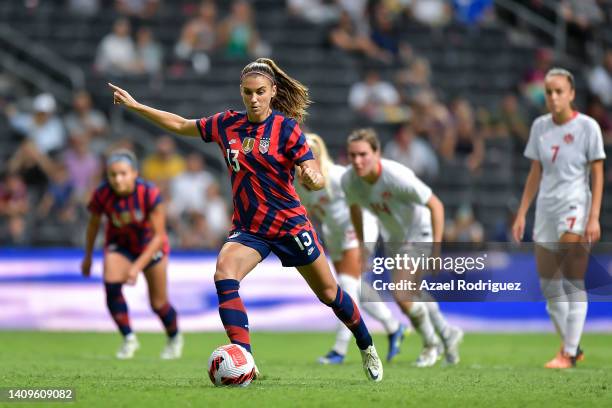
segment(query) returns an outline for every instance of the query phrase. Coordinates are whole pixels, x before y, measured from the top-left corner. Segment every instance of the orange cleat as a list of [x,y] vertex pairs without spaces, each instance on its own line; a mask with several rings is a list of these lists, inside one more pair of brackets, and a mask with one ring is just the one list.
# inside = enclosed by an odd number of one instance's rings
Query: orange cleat
[[584,351],[579,346],[577,350],[576,359],[576,361],[584,361],[585,357],[584,355]]
[[576,362],[577,358],[566,353],[560,350],[557,355],[551,360],[545,364],[545,368],[558,369],[562,369],[573,368],[576,366]]

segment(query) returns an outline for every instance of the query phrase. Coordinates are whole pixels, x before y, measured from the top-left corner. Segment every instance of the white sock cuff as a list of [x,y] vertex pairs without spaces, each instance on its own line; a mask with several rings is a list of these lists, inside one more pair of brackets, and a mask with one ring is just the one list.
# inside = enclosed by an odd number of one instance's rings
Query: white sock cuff
[[566,301],[566,295],[565,295],[563,279],[556,279],[540,278],[540,284],[541,290],[543,295],[547,301]]
[[563,285],[567,298],[571,302],[587,302],[588,298],[587,294],[585,290],[585,284],[583,279],[563,279]]
[[408,312],[410,316],[419,317],[423,315],[427,312],[425,304],[421,302],[413,302],[410,307],[409,311]]

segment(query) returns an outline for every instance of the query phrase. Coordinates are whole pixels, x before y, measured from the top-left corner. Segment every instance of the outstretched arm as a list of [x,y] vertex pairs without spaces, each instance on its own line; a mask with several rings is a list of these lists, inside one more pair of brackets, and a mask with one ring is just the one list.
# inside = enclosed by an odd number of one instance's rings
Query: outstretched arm
[[180,135],[197,137],[199,134],[195,120],[186,119],[178,115],[168,112],[156,109],[138,102],[125,90],[108,82],[109,87],[113,90],[113,103],[122,105],[154,123],[158,126],[166,130]]

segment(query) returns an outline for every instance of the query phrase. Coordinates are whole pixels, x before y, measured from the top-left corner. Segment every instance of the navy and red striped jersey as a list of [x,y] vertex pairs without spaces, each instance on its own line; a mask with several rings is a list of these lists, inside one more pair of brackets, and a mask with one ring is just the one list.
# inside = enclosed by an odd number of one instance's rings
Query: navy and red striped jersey
[[[153,209],[163,201],[159,189],[151,183],[138,178],[133,193],[127,196],[121,196],[116,194],[106,180],[95,191],[88,206],[90,212],[97,215],[103,215],[107,217],[105,246],[114,245],[126,249],[135,256],[143,252],[153,235],[153,231],[149,216]],[[165,255],[169,252],[169,244],[166,237],[162,250]]]
[[229,110],[206,118],[199,119],[196,123],[202,138],[206,142],[214,142],[218,144],[225,158],[231,178],[234,210],[232,219],[233,229],[246,231],[270,239],[280,238],[288,234],[295,235],[309,222],[306,213],[293,186],[294,174],[294,166],[300,162],[314,158],[303,133],[295,120],[275,111],[262,123],[253,123],[249,121],[246,113]]

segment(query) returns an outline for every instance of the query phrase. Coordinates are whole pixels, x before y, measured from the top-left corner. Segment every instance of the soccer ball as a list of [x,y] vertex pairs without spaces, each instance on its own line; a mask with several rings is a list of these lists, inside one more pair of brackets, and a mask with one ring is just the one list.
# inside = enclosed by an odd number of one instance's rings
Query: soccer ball
[[238,386],[245,387],[249,385],[255,376],[255,363],[251,353],[238,344],[228,344],[217,348],[212,353],[208,361],[208,370],[209,378],[215,386]]

